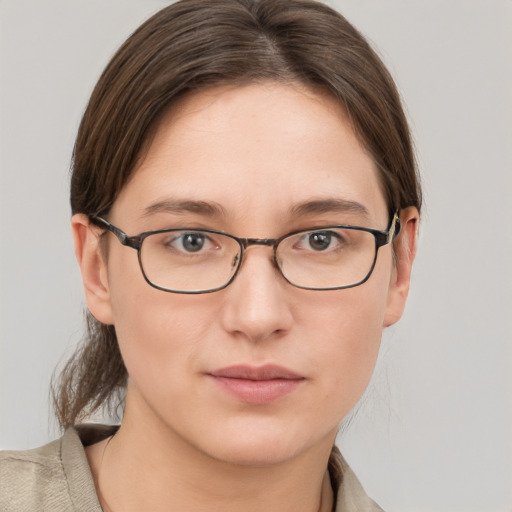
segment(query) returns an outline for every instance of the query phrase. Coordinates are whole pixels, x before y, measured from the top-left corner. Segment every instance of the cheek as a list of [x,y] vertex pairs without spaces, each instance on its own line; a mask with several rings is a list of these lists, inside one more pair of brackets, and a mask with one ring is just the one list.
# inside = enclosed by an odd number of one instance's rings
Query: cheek
[[389,272],[381,272],[377,266],[369,281],[358,287],[333,292],[332,298],[325,294],[314,299],[305,310],[307,312],[303,318],[304,327],[309,322],[313,349],[312,353],[317,360],[317,365],[320,370],[317,377],[324,380],[324,392],[335,404],[341,417],[348,413],[364,392],[374,369],[380,345],[386,308]]
[[139,366],[145,366],[146,370],[150,368],[155,371],[160,371],[165,374],[171,371],[175,372],[177,368],[172,368],[173,363],[186,358],[192,358],[204,335],[208,324],[206,316],[197,306],[187,305],[187,301],[176,295],[167,294],[161,291],[149,288],[149,284],[144,285],[150,289],[140,293],[133,292],[131,296],[122,298],[114,306],[114,316],[116,323],[116,330],[121,350],[130,374],[135,373]]
[[382,315],[375,315],[375,310],[368,307],[370,314],[361,307],[354,307],[354,303],[350,303],[334,311],[325,310],[317,316],[318,326],[318,331],[325,330],[328,325],[328,335],[323,342],[317,344],[318,355],[324,360],[323,366],[330,369],[330,373],[338,384],[341,380],[344,387],[351,386],[358,389],[365,386],[373,369],[379,348],[382,331]]
[[130,377],[136,379],[154,379],[156,384],[163,377],[176,376],[180,369],[176,362],[188,359],[192,359],[208,323],[207,314],[201,306],[201,300],[196,297],[167,293],[152,287],[145,281],[139,268],[136,255],[129,252],[124,259],[113,257],[109,262],[109,288],[115,326],[121,352]]

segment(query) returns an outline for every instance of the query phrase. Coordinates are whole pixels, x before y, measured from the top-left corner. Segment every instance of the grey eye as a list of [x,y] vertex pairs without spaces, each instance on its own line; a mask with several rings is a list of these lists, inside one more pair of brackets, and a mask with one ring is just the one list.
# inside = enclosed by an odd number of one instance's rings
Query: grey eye
[[184,250],[188,252],[197,252],[201,250],[204,246],[205,242],[205,235],[198,233],[186,233],[182,235],[181,242]]
[[313,250],[317,251],[321,251],[326,249],[330,246],[332,238],[332,234],[328,232],[314,232],[309,235],[308,240],[310,246]]

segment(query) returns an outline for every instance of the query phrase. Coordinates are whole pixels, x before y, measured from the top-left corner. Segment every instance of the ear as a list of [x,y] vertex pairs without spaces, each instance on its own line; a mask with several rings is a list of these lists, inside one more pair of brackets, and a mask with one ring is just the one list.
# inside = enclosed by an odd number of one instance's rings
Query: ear
[[419,218],[419,211],[414,207],[408,207],[400,212],[401,229],[400,233],[395,240],[393,246],[395,254],[395,264],[392,274],[389,288],[388,299],[384,321],[384,328],[392,325],[400,319],[404,310],[409,290],[412,267],[416,253]]
[[72,227],[76,257],[80,268],[88,307],[92,315],[99,321],[105,324],[114,324],[107,276],[107,265],[102,251],[101,242],[101,229],[91,224],[88,218],[85,214],[75,214],[72,218]]

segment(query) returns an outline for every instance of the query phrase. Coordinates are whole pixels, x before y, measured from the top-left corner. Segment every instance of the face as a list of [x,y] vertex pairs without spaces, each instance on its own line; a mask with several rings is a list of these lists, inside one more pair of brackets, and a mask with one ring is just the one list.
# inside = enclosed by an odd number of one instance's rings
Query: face
[[[248,249],[237,277],[227,288],[213,293],[194,295],[167,293],[149,286],[142,276],[135,251],[122,245],[109,233],[107,262],[100,265],[98,281],[103,288],[100,298],[88,296],[89,308],[99,320],[114,324],[129,377],[125,421],[142,422],[212,458],[244,464],[276,463],[333,443],[339,423],[362,395],[374,367],[383,327],[396,319],[394,312],[404,306],[395,292],[396,274],[390,244],[380,249],[372,277],[360,287],[330,291],[301,290],[287,283],[273,265],[271,248],[257,245]],[[131,236],[149,230],[181,227],[215,229],[241,237],[276,238],[295,230],[338,224],[349,224],[386,230],[390,220],[373,161],[358,141],[340,105],[330,97],[293,85],[266,84],[217,88],[185,97],[162,121],[144,159],[116,201],[108,220]],[[361,208],[345,208],[342,201],[357,203]]]

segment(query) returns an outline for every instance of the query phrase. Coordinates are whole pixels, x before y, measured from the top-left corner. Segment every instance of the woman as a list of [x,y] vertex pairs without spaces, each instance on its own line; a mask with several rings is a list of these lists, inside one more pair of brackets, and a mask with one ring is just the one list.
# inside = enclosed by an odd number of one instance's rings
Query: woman
[[[363,38],[344,18],[320,3],[297,0],[184,0],[165,8],[140,27],[117,52],[98,82],[81,123],[74,152],[71,194],[73,233],[90,315],[88,339],[65,369],[55,395],[57,415],[66,432],[62,439],[35,451],[3,454],[0,500],[1,510],[186,510],[343,511],[380,510],[365,493],[333,444],[340,424],[364,392],[375,363],[383,328],[397,322],[404,308],[415,251],[421,197],[407,124],[392,79]],[[120,405],[124,408],[120,428],[79,425],[87,416],[108,405]]]

